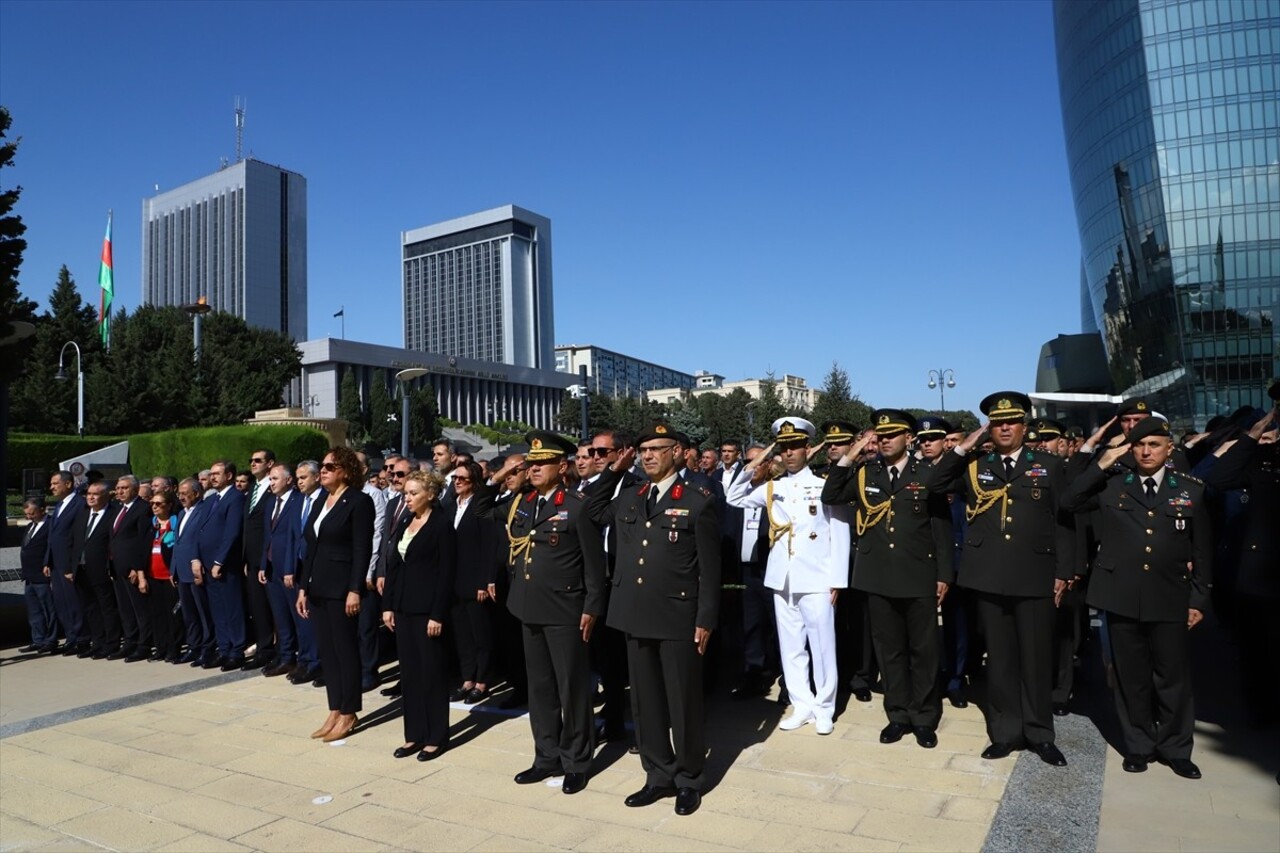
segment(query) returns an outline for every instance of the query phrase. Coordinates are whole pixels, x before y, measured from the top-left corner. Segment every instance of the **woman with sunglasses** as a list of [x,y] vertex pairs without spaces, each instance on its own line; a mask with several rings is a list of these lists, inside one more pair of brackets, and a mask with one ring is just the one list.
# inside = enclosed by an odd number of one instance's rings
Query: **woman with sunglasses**
[[416,754],[419,761],[429,761],[441,755],[448,743],[448,717],[447,656],[442,635],[451,604],[456,566],[456,541],[450,512],[441,509],[437,499],[445,483],[442,475],[420,471],[409,474],[403,492],[408,509],[391,535],[393,544],[387,551],[386,578],[382,600],[384,625],[395,633],[400,660],[405,744],[394,751],[396,759]]
[[357,714],[362,710],[361,673],[358,632],[358,617],[365,576],[372,556],[375,509],[371,498],[361,490],[364,469],[353,450],[334,446],[322,461],[319,480],[328,493],[324,502],[315,504],[304,524],[305,553],[297,580],[299,590],[296,607],[300,615],[313,621],[326,687],[330,715],[310,737],[332,742],[346,737],[357,726]]
[[454,587],[454,633],[462,680],[461,686],[450,695],[451,701],[462,701],[469,705],[478,703],[489,695],[487,690],[494,645],[493,607],[495,602],[498,565],[498,528],[492,521],[477,514],[475,501],[476,487],[484,479],[480,464],[468,461],[456,469],[452,478],[456,500],[452,521],[457,537],[457,572]]
[[[152,522],[153,536],[149,572],[139,579],[139,591],[149,590],[148,604],[155,647],[151,659],[177,664],[179,660],[182,630],[181,620],[175,611],[178,599],[177,580],[170,570],[173,548],[177,539],[173,516],[176,501],[172,493],[165,491],[152,494],[149,503],[153,515]],[[152,581],[148,586],[146,575]]]

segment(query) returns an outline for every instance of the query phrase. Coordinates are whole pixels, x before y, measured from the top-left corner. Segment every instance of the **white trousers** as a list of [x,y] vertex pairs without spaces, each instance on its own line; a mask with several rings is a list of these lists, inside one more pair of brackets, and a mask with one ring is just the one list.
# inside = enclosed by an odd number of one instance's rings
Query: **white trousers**
[[[775,611],[782,667],[786,687],[794,713],[804,714],[811,713],[817,720],[832,721],[835,712],[838,678],[833,609],[829,592],[792,594],[785,588],[775,592]],[[810,688],[810,667],[812,663],[812,682],[816,690]]]

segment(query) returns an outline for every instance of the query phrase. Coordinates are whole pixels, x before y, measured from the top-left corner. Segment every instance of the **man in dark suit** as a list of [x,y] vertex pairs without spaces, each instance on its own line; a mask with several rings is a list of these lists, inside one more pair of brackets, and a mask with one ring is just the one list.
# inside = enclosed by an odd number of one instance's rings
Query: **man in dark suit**
[[[404,496],[404,486],[409,473],[414,469],[411,461],[403,457],[396,455],[388,458],[387,473],[389,485],[380,541],[380,547],[375,574],[375,592],[379,603],[385,587],[388,551],[396,545],[396,533],[403,515],[409,512]],[[401,695],[401,686],[397,683],[379,691],[382,695],[393,697]],[[394,660],[395,654],[395,632],[385,632],[389,652]]]
[[256,645],[255,654],[243,663],[246,670],[264,667],[274,662],[277,656],[275,646],[276,622],[279,617],[270,601],[266,585],[259,582],[266,537],[266,523],[271,489],[268,477],[276,463],[274,452],[266,448],[252,451],[250,462],[251,484],[244,506],[245,514],[243,528],[246,608],[251,618]]
[[240,668],[244,664],[245,626],[242,591],[244,495],[233,486],[236,471],[233,462],[220,460],[211,464],[210,485],[215,494],[207,499],[213,501],[203,514],[203,522],[199,532],[198,557],[192,564],[193,573],[207,584],[217,643],[217,656],[204,666],[211,669],[218,665],[224,672]]
[[57,648],[57,624],[49,573],[45,566],[44,559],[47,552],[50,524],[46,518],[44,497],[33,497],[24,501],[23,508],[28,524],[24,534],[20,551],[21,576],[24,584],[24,597],[31,634],[31,643],[19,650],[23,653],[39,652],[48,654]]
[[690,815],[698,809],[706,782],[704,771],[706,749],[703,689],[703,656],[718,619],[721,568],[720,529],[714,493],[679,479],[675,460],[681,446],[672,427],[660,421],[644,430],[636,440],[648,482],[638,489],[629,489],[612,498],[614,484],[633,461],[634,453],[626,452],[601,477],[595,491],[587,497],[594,522],[613,526],[618,540],[607,623],[626,634],[638,749],[646,775],[645,787],[626,798],[626,806],[642,807],[675,793],[677,815]]
[[268,476],[269,493],[261,499],[266,515],[261,556],[255,561],[259,566],[256,582],[266,590],[277,632],[278,657],[262,671],[265,677],[274,677],[291,674],[296,670],[299,649],[294,621],[302,619],[296,612],[297,591],[294,581],[298,561],[303,497],[293,486],[293,475],[288,466],[277,464],[272,467]]
[[176,539],[171,558],[171,573],[178,581],[179,600],[181,605],[188,649],[178,662],[203,667],[217,657],[217,650],[213,619],[208,598],[208,589],[203,572],[198,578],[192,567],[199,559],[199,537],[204,515],[212,505],[202,499],[203,491],[197,478],[186,478],[178,485],[177,494],[182,508],[176,519],[174,528]]
[[75,654],[89,646],[89,636],[85,625],[78,592],[68,575],[73,575],[79,556],[77,540],[82,534],[82,524],[77,521],[85,506],[84,498],[74,492],[74,480],[69,471],[57,471],[50,477],[50,491],[53,496],[47,552],[43,565],[48,570],[55,611],[66,642],[61,652],[65,655]]
[[[522,626],[517,618],[512,615],[507,604],[511,587],[513,574],[509,565],[506,570],[499,573],[496,587],[498,610],[496,617],[497,648],[506,680],[512,688],[500,705],[505,709],[525,707],[528,699],[527,670],[523,649]],[[497,460],[493,463],[497,470],[486,482],[483,494],[487,496],[490,490],[494,491],[493,504],[490,511],[493,521],[501,527],[505,534],[505,517],[512,501],[518,501],[527,492],[528,470],[524,455],[519,453],[510,454],[499,464]],[[603,625],[597,624],[595,636],[599,637]]]
[[110,526],[109,549],[112,581],[123,630],[123,646],[108,656],[111,660],[121,658],[129,662],[145,660],[151,655],[152,637],[148,599],[142,591],[147,585],[152,543],[152,514],[146,501],[139,499],[139,484],[136,476],[124,475],[117,480],[115,491],[118,508]]
[[966,498],[968,524],[960,583],[974,592],[978,616],[988,648],[987,727],[992,743],[982,754],[987,759],[1003,758],[1024,744],[1050,765],[1065,766],[1066,760],[1055,744],[1052,707],[1053,636],[1055,608],[1075,574],[1073,559],[1075,533],[1071,517],[1059,507],[1067,479],[1060,458],[1022,447],[1031,400],[1024,394],[1010,391],[991,394],[979,406],[988,417],[993,450],[985,454],[973,452],[988,431],[978,429],[936,463],[935,490],[962,492]]
[[942,709],[937,683],[940,666],[937,611],[953,579],[950,509],[945,495],[931,489],[932,465],[908,454],[908,445],[919,427],[914,417],[902,410],[882,409],[872,413],[881,454],[876,461],[855,467],[867,438],[851,445],[830,472],[822,495],[824,502],[855,504],[857,539],[852,586],[868,593],[872,635],[884,682],[884,708],[889,721],[879,736],[881,743],[896,743],[910,730],[921,747],[934,748]]
[[72,579],[79,594],[91,644],[81,650],[77,656],[120,659],[122,632],[117,598],[110,572],[110,530],[121,508],[111,503],[106,484],[100,481],[90,485],[85,493],[86,506],[78,518],[79,531],[75,540],[76,550],[74,568],[68,577]]
[[[297,568],[294,573],[294,597],[296,602],[297,592],[297,572],[305,558],[307,545],[305,537],[305,529],[328,496],[328,491],[319,484],[320,468],[319,463],[313,460],[307,460],[296,465],[294,482],[299,494],[301,507],[297,522]],[[325,687],[324,675],[320,664],[318,644],[310,621],[298,614],[295,606],[294,627],[298,644],[298,655],[296,669],[286,677],[293,684],[311,684],[316,687]]]
[[[767,520],[761,507],[752,507],[745,509],[725,503],[725,516],[729,521],[725,526],[723,573],[726,577],[738,577],[742,585],[743,674],[741,681],[731,689],[730,694],[734,699],[744,700],[768,694],[780,665],[772,592],[764,586],[764,576],[769,549]],[[731,470],[735,473],[732,479],[727,478],[726,491],[739,476],[743,476],[744,463],[735,456]],[[745,463],[753,462],[765,449],[754,443],[746,450]],[[722,446],[722,458],[728,457],[728,442]]]
[[[1200,779],[1200,771],[1190,758],[1195,727],[1187,633],[1202,620],[1209,601],[1213,544],[1203,486],[1197,479],[1164,467],[1174,449],[1167,420],[1148,417],[1129,430],[1127,443],[1108,449],[1067,487],[1061,503],[1070,511],[1098,510],[1094,518],[1099,547],[1090,578],[1087,603],[1104,612],[1110,637],[1116,678],[1115,698],[1126,750],[1123,770],[1143,773],[1151,759],[1158,759],[1183,778]],[[1114,465],[1124,455],[1131,454],[1134,470]]]
[[[534,765],[515,776],[517,784],[530,784],[564,773],[563,792],[571,795],[585,788],[594,745],[589,643],[598,619],[604,613],[604,553],[601,532],[587,515],[584,494],[564,487],[568,456],[576,450],[574,443],[552,432],[532,431],[525,437],[531,448],[526,456],[532,489],[512,500],[505,515],[511,577],[507,607],[521,621],[529,688],[529,715],[535,743]],[[488,515],[486,491],[481,493],[477,512]]]

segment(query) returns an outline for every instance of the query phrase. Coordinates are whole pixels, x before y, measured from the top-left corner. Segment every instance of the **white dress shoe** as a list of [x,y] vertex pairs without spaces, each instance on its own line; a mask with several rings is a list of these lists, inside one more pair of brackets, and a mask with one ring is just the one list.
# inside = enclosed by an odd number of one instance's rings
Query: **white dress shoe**
[[779,723],[778,728],[784,731],[789,731],[798,729],[808,723],[814,721],[814,715],[810,712],[793,711],[793,713]]
[[834,729],[834,725],[831,720],[817,719],[815,722],[815,729],[818,735],[828,735],[832,733]]

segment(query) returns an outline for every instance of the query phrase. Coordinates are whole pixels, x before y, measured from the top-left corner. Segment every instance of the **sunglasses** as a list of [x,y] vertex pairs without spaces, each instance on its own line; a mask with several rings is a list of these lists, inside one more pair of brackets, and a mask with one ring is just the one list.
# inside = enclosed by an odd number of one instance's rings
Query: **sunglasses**
[[328,462],[324,462],[321,466],[322,471],[331,472],[342,469],[343,467],[340,463]]
[[261,457],[254,457],[249,461],[253,464],[262,464],[266,462],[266,459]]
[[407,477],[409,472],[392,471],[387,473],[389,477],[396,478],[403,478]]
[[456,476],[452,479],[454,483],[471,483],[472,479],[469,477],[462,477]]
[[165,506],[167,505],[165,501],[150,501],[149,505],[154,507],[161,506]]
[[609,454],[617,452],[617,448],[589,448],[587,452],[589,456],[603,457],[607,457]]

